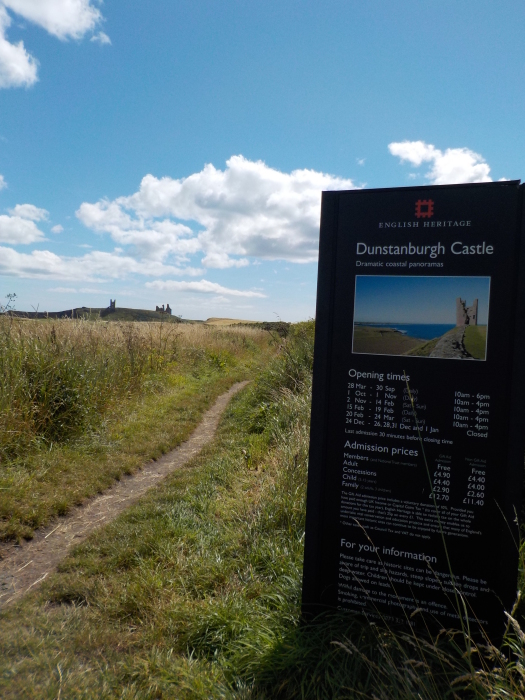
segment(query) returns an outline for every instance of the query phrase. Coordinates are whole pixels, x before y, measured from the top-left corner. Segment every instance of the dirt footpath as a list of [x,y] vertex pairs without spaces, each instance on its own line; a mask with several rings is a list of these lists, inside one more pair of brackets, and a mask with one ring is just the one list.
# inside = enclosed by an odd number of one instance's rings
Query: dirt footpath
[[457,327],[442,336],[429,356],[433,358],[458,359],[471,359],[471,357],[464,347],[464,342],[465,326]]
[[142,470],[133,475],[124,477],[107,491],[75,509],[68,515],[57,520],[50,526],[37,532],[33,540],[22,545],[0,544],[0,608],[4,607],[18,599],[45,579],[56,567],[72,547],[80,543],[95,529],[109,522],[174,470],[181,467],[191,459],[213,438],[221,416],[232,397],[249,383],[245,381],[233,385],[228,392],[221,395],[214,404],[204,415],[200,424],[186,441],[157,461],[146,464]]

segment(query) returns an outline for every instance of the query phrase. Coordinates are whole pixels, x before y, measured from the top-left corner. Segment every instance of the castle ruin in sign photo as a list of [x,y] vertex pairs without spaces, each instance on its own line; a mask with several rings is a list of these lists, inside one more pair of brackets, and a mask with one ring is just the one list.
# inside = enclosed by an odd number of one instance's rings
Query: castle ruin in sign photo
[[478,298],[474,299],[473,304],[467,308],[466,301],[458,297],[456,300],[456,326],[463,326],[472,325],[476,326],[478,323]]

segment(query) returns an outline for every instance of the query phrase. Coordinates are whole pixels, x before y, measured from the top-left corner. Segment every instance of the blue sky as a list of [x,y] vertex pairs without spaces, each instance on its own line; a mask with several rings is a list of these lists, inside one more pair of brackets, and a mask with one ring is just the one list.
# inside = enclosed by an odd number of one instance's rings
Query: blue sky
[[208,0],[117,0],[0,0],[0,304],[7,293],[17,293],[17,308],[57,310],[74,306],[106,306],[113,297],[120,306],[150,308],[166,302],[186,318],[226,317],[298,320],[314,315],[320,190],[521,178],[523,173],[525,94],[525,3],[517,0],[406,0],[402,3],[345,0],[340,2]]
[[442,277],[374,276],[356,276],[355,321],[372,323],[445,324],[456,325],[456,300],[459,296],[468,306],[472,305],[474,299],[478,298],[478,324],[487,325],[490,282],[490,277],[458,277],[446,276]]

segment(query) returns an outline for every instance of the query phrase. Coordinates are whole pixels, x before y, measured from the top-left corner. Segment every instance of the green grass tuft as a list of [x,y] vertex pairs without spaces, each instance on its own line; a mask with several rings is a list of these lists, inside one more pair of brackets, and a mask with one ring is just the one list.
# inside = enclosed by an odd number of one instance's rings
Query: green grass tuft
[[405,353],[405,355],[416,356],[428,357],[435,347],[440,339],[439,337],[426,342],[419,346]]
[[465,330],[464,341],[464,345],[467,352],[475,359],[484,360],[486,357],[487,331],[487,326],[467,326]]

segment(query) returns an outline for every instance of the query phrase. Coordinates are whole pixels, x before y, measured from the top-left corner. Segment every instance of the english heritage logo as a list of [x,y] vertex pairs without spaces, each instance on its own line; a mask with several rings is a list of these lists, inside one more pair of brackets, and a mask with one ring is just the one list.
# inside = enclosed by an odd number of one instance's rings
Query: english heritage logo
[[473,221],[469,220],[430,220],[435,214],[434,208],[435,202],[431,199],[418,199],[415,203],[415,220],[409,221],[402,221],[378,222],[378,229],[397,228],[420,228],[420,219],[425,220],[421,222],[421,228],[441,228],[464,227],[471,227]]
[[415,215],[418,219],[423,218],[431,218],[434,213],[434,201],[430,199],[424,200],[418,199],[415,204]]

